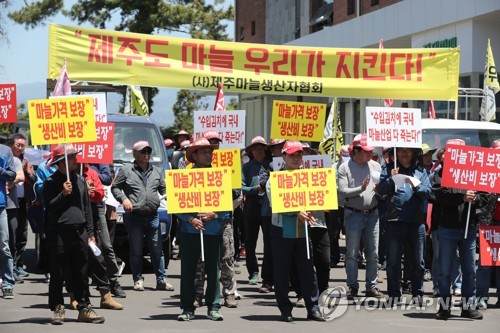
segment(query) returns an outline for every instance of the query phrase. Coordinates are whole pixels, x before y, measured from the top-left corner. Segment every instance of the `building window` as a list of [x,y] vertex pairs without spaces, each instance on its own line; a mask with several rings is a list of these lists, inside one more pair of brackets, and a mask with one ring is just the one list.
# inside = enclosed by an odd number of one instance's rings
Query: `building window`
[[244,40],[244,28],[242,25],[240,28],[240,35],[239,33],[240,37],[240,40]]
[[347,15],[351,15],[354,14],[355,10],[355,0],[348,0],[347,5]]
[[371,6],[374,6],[379,5],[379,0],[371,0]]
[[255,21],[252,21],[251,24],[251,35],[254,36],[255,36],[256,32],[256,26]]

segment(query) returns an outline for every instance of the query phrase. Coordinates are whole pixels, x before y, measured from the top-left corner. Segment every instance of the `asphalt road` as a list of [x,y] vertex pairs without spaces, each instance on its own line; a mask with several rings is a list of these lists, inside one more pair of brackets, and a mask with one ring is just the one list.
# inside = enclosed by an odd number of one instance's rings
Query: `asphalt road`
[[[279,332],[286,331],[287,333],[324,330],[344,332],[389,332],[418,330],[420,332],[497,332],[500,322],[500,309],[490,309],[483,311],[484,319],[480,321],[467,320],[459,317],[460,311],[457,307],[451,312],[456,316],[446,322],[434,320],[436,301],[431,298],[432,282],[426,282],[426,308],[420,309],[406,305],[400,306],[396,309],[381,308],[370,301],[347,304],[340,302],[334,313],[343,315],[330,321],[319,323],[306,320],[306,310],[302,308],[295,308],[293,314],[296,319],[293,323],[279,322],[279,313],[273,294],[258,294],[258,286],[249,286],[244,261],[240,261],[241,274],[237,275],[239,285],[238,290],[243,297],[237,309],[222,308],[224,322],[212,322],[206,318],[206,306],[197,310],[195,319],[190,322],[179,322],[175,319],[179,313],[180,261],[176,260],[171,261],[168,271],[170,282],[176,287],[174,292],[155,291],[155,278],[149,271],[145,276],[145,292],[137,292],[132,289],[133,283],[130,273],[121,276],[121,283],[127,293],[127,299],[118,299],[126,307],[122,311],[98,309],[99,302],[98,293],[95,289],[91,289],[92,301],[98,313],[106,317],[105,324],[89,324],[76,322],[77,311],[67,310],[65,323],[61,326],[54,326],[50,324],[51,313],[48,308],[48,285],[43,282],[43,277],[34,265],[34,238],[31,233],[26,255],[30,276],[25,279],[25,283],[16,285],[13,300],[0,299],[0,332],[33,333],[65,331],[74,333],[98,330],[104,332],[158,332],[162,331],[177,332]],[[340,267],[331,270],[331,287],[345,287],[345,271],[342,263]],[[386,292],[385,272],[380,272],[384,282],[379,285],[382,292]],[[360,279],[364,279],[364,270],[360,270]],[[496,302],[491,288],[491,301]],[[361,292],[365,283],[360,281]]]

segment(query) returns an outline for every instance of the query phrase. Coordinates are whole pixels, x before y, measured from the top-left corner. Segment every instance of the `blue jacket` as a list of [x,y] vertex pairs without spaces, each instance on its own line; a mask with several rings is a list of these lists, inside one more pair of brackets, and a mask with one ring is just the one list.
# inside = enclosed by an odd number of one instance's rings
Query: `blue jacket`
[[11,169],[13,165],[13,156],[11,148],[0,143],[0,209],[6,208],[7,203],[6,184],[8,182],[13,182],[16,176],[16,172]]
[[395,166],[393,161],[382,168],[378,190],[379,195],[383,196],[387,196],[385,201],[386,207],[386,221],[396,220],[411,223],[425,223],[424,204],[431,194],[431,188],[429,178],[426,170],[422,167],[414,163],[408,170],[398,163],[399,170],[399,174],[415,177],[422,182],[417,187],[413,188],[408,184],[395,190],[395,184],[391,176],[391,171]]

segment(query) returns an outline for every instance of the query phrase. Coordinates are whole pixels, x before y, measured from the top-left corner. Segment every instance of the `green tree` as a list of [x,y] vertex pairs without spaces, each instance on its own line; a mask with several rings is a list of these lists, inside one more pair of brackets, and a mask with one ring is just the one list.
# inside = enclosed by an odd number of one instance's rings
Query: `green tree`
[[239,102],[237,97],[231,97],[229,102],[226,106],[226,110],[238,110],[239,108]]
[[[234,10],[232,4],[226,8],[221,5],[226,1],[222,0],[215,0],[214,5],[206,4],[204,0],[142,0],[138,1],[122,0],[80,0],[68,9],[64,9],[64,0],[40,0],[31,3],[27,3],[19,10],[8,13],[8,17],[28,29],[32,29],[40,25],[44,25],[47,20],[60,12],[80,24],[89,23],[98,28],[105,29],[114,17],[120,17],[120,23],[114,26],[114,30],[147,34],[158,33],[162,31],[179,32],[187,34],[194,38],[220,40],[226,41],[230,39],[226,32],[227,21],[234,20]],[[159,92],[155,87],[151,93],[151,100]],[[1,35],[2,20],[0,15],[0,33]],[[0,6],[7,1],[8,0],[0,0]],[[150,112],[153,110],[151,101]]]

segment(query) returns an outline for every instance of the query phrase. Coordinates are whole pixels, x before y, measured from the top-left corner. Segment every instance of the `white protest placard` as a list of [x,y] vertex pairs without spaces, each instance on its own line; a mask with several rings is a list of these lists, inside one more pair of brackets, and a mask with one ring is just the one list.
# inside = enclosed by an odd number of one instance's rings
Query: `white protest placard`
[[245,126],[246,112],[243,110],[233,110],[229,111],[194,111],[194,131],[193,136],[195,140],[203,136],[203,133],[208,130],[215,130],[219,132],[220,138],[222,141],[220,148],[245,148]]
[[106,93],[93,93],[91,94],[74,95],[64,96],[51,96],[48,98],[68,98],[82,96],[87,97],[92,97],[93,101],[94,109],[94,117],[96,122],[100,122],[104,123],[107,122],[107,112],[106,97]]
[[366,107],[366,113],[367,135],[367,145],[372,146],[387,146],[400,147],[421,148],[422,144],[421,113],[421,109],[407,108],[377,107]]
[[[324,168],[328,168],[332,167],[332,160],[330,155],[306,155],[302,157],[303,163],[303,168],[305,169]],[[279,171],[284,165],[284,161],[282,157],[273,157],[273,171]]]

